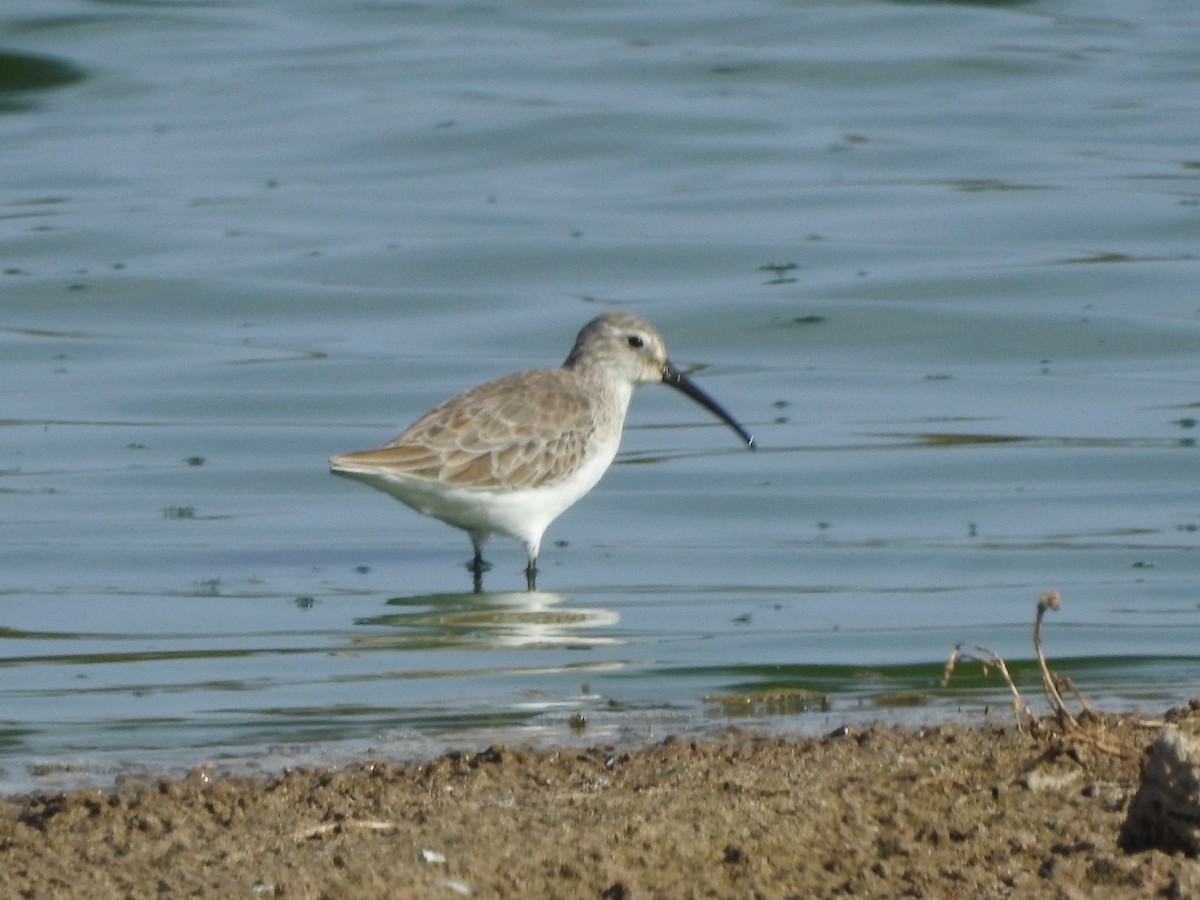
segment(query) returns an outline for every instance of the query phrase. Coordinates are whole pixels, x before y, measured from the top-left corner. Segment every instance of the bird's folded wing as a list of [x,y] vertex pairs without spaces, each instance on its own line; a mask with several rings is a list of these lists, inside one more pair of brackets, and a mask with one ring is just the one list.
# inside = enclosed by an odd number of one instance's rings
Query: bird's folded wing
[[334,468],[378,471],[437,481],[480,490],[517,490],[553,484],[571,473],[581,465],[603,412],[576,374],[562,368],[527,371],[482,385],[437,406],[394,440],[380,449],[346,454],[334,458]]

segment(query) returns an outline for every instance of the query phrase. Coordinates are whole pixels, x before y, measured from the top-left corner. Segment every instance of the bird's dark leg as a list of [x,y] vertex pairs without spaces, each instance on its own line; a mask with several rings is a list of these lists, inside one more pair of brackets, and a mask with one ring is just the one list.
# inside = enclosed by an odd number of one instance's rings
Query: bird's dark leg
[[525,571],[527,586],[527,591],[532,592],[536,590],[536,584],[537,568],[536,564],[537,558],[536,552],[531,552],[528,558],[528,562]]
[[466,564],[473,577],[473,589],[475,593],[482,593],[482,579],[483,573],[491,568],[491,564],[485,561],[482,556],[482,548],[485,537],[472,534],[471,537],[474,553],[472,560]]

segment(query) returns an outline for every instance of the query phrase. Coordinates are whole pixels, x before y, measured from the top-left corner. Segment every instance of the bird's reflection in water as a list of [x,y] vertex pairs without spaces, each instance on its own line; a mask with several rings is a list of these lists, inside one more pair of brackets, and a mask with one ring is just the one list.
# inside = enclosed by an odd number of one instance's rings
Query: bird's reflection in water
[[355,642],[415,649],[474,648],[527,648],[548,647],[584,649],[621,643],[604,630],[619,623],[619,614],[610,610],[563,606],[570,596],[564,594],[534,591],[451,593],[392,598],[386,603],[396,611],[357,620],[356,625],[387,630],[374,635],[357,638]]

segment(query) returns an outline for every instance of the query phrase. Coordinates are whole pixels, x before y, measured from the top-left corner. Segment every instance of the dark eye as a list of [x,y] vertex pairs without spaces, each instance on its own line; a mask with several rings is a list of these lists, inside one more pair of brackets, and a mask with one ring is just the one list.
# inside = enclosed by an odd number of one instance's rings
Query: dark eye
[[644,345],[644,341],[642,337],[638,335],[629,335],[627,339],[630,347],[637,348],[642,348]]

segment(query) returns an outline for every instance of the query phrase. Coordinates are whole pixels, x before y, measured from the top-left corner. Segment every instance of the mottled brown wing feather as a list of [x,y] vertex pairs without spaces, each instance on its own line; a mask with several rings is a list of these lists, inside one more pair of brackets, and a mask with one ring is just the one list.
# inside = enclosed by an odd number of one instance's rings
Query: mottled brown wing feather
[[552,484],[576,469],[583,460],[602,413],[578,374],[566,369],[530,370],[476,387],[436,407],[382,449],[346,455],[355,462],[418,477],[482,489],[520,489]]

